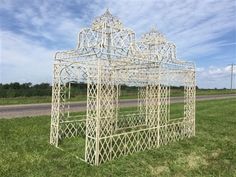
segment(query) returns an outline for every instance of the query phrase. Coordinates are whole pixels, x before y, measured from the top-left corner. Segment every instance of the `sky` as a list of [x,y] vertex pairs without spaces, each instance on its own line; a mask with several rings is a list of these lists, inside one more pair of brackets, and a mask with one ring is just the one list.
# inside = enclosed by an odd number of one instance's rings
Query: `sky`
[[[136,38],[139,39],[141,35],[148,31],[154,26],[161,32],[171,41],[175,43],[177,47],[177,55],[179,59],[194,61],[196,65],[197,77],[197,85],[201,88],[230,88],[230,81],[231,63],[236,63],[236,0],[183,0],[179,1],[173,0],[109,0],[101,1],[79,0],[0,0],[0,83],[21,82],[19,83],[28,82],[37,83],[46,82],[51,83],[52,79],[52,75],[53,57],[56,51],[73,49],[76,48],[78,32],[84,27],[89,27],[95,17],[100,16],[108,8],[111,13],[122,21],[125,27],[132,28],[136,33]],[[236,87],[236,79],[234,73],[234,87]],[[234,68],[236,74],[236,65]]]

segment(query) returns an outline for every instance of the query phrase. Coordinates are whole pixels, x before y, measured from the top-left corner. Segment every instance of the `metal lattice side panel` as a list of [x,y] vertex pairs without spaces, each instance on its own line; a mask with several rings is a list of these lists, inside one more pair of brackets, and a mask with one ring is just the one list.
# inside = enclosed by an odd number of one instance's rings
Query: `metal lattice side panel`
[[54,66],[53,84],[52,89],[52,101],[51,118],[51,122],[50,139],[50,144],[54,144],[52,145],[58,146],[59,136],[59,129],[60,105],[60,100],[61,96],[60,91],[61,87],[60,76],[61,67],[60,63],[55,63]]
[[[97,73],[96,78],[95,85],[94,83],[92,88],[88,86],[88,111],[87,118],[92,119],[91,122],[86,122],[90,125],[95,125],[96,127],[87,126],[86,141],[86,161],[89,163],[93,162],[92,164],[98,165],[101,158],[101,154],[103,151],[103,147],[110,147],[111,143],[109,139],[102,144],[100,142],[100,138],[112,135],[115,129],[116,121],[116,104],[115,106],[116,100],[116,88],[114,84],[109,76],[112,71],[107,69],[100,68]],[[96,104],[96,111],[93,115],[94,108],[89,111],[91,105]],[[95,131],[95,137],[93,133],[89,137],[90,131]],[[95,147],[93,143],[91,148],[91,143],[96,139]],[[106,156],[110,152],[106,151],[103,155]],[[96,89],[93,88],[96,87]],[[94,155],[91,154],[94,153]]]
[[80,136],[81,137],[85,137],[86,133],[86,119],[82,119],[84,120],[72,120],[64,121],[60,123],[60,131],[59,133],[61,138],[68,138]]
[[184,111],[185,117],[188,122],[188,124],[187,128],[189,132],[189,137],[191,136],[195,136],[195,96],[196,92],[195,79],[195,71],[190,71],[189,73],[188,71],[186,78],[185,94],[185,106]]
[[93,68],[87,68],[87,72],[88,76],[87,81],[87,106],[86,125],[86,136],[85,155],[85,160],[86,162],[91,164],[95,164],[97,160],[97,156],[96,154],[98,146],[98,144],[97,140],[99,136],[99,125],[97,117],[98,117],[99,111],[98,95],[99,89],[98,79],[100,79],[97,77],[98,71],[93,73]]

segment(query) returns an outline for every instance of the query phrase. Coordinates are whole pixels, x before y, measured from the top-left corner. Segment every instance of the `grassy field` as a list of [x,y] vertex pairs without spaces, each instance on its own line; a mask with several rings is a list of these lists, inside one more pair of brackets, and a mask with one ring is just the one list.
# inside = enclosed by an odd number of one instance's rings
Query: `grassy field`
[[[163,146],[158,149],[150,150],[123,157],[103,164],[98,167],[88,165],[77,159],[69,153],[58,149],[48,144],[49,138],[49,131],[50,121],[49,116],[45,116],[28,118],[5,120],[0,120],[0,176],[8,177],[21,176],[59,176],[102,177],[113,177],[118,176],[123,177],[128,176],[132,177],[177,176],[221,176],[225,177],[232,176],[236,176],[236,108],[236,99],[227,99],[229,100],[207,101],[197,102],[196,127],[196,137]],[[172,106],[174,114],[178,115],[178,111],[182,105],[176,104]],[[84,152],[80,151],[81,155]]]
[[[51,101],[51,97],[49,96],[33,96],[31,97],[23,97],[5,98],[0,98],[0,105],[5,105],[22,104],[26,104],[45,103],[50,103]],[[198,95],[208,95],[227,94],[236,94],[236,90],[232,90],[220,89],[214,90],[216,89],[200,89],[195,93]],[[131,92],[129,91],[128,93],[127,91],[122,93],[120,97],[122,99],[132,99],[137,98],[137,93]],[[85,101],[86,99],[86,95],[81,95],[71,98],[72,103],[73,102],[78,101]],[[183,91],[182,91],[178,89],[174,89],[172,90],[171,91],[171,96],[183,96]]]

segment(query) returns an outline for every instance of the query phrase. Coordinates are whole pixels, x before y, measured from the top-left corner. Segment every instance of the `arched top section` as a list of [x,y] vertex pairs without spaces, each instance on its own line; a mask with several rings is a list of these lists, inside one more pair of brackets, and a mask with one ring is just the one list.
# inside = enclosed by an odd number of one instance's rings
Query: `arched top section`
[[152,28],[149,32],[145,33],[137,43],[137,46],[141,52],[146,54],[149,55],[150,60],[155,60],[159,62],[174,62],[172,61],[176,60],[176,48],[174,44],[174,43],[168,41],[166,37],[160,32],[155,28]]
[[92,53],[97,55],[99,53],[100,57],[106,59],[112,59],[111,55],[114,58],[118,58],[127,56],[130,46],[131,43],[134,43],[135,39],[135,34],[133,30],[124,27],[119,19],[113,16],[109,11],[110,10],[106,10],[106,12],[102,15],[96,18],[93,22],[91,27],[82,29],[79,34],[79,38],[78,42],[77,49],[81,55],[87,54],[85,55],[87,55]]
[[146,44],[157,45],[163,44],[168,42],[167,41],[167,40],[165,36],[154,27],[150,30],[150,31],[146,33],[142,36],[140,41]]
[[140,40],[136,41],[135,36],[135,32],[128,28],[124,27],[120,20],[112,15],[107,9],[105,13],[95,19],[90,27],[82,29],[79,34],[78,38],[77,48],[73,50],[61,52],[56,53],[55,58],[57,60],[68,62],[79,62],[90,67],[91,66],[97,67],[97,61],[107,66],[115,66],[118,68],[130,66],[135,68],[138,66],[142,67],[147,65],[151,67],[153,64],[158,65],[168,66],[170,64],[181,67],[194,68],[192,64],[186,62],[178,59],[176,56],[176,49],[175,44],[171,42],[160,32],[155,28],[153,28],[148,32],[143,35]]
[[108,28],[119,29],[123,28],[122,22],[116,17],[112,15],[108,9],[107,9],[104,14],[103,14],[100,16],[96,18],[95,19],[92,24],[92,28],[95,30],[103,29],[104,28]]

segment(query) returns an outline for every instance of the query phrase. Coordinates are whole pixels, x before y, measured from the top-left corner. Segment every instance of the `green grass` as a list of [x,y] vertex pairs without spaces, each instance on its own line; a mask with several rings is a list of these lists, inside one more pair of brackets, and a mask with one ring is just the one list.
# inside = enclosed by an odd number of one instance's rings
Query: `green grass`
[[22,97],[6,98],[0,98],[0,105],[6,105],[21,104],[29,104],[44,103],[50,103],[51,101],[51,97],[47,96],[33,96],[31,97]]
[[[5,105],[22,104],[29,104],[46,103],[51,103],[52,99],[51,100],[51,96],[33,96],[31,97],[22,97],[6,98],[0,98],[0,105]],[[82,96],[78,96],[71,99],[71,101],[84,101],[86,100],[86,96],[84,95],[80,95]]]
[[[196,137],[177,142],[152,150],[137,153],[114,160],[103,164],[98,167],[90,166],[83,162],[77,159],[72,155],[66,151],[62,151],[48,144],[49,138],[49,133],[50,121],[49,116],[36,117],[6,120],[0,120],[0,176],[9,177],[20,176],[58,176],[103,177],[114,177],[118,176],[123,177],[128,176],[132,177],[171,176],[221,176],[225,177],[232,176],[236,176],[236,99],[229,99],[227,100],[207,101],[197,102],[196,127]],[[172,109],[178,116],[178,110],[183,106],[180,104],[175,104]],[[80,149],[81,145],[77,148],[81,156],[83,153]],[[72,148],[64,142],[62,146]]]
[[213,95],[217,94],[215,95],[220,94],[236,94],[236,89],[233,89],[232,91],[228,89],[199,89],[196,91],[196,95]]
[[[23,104],[27,104],[46,103],[50,103],[51,101],[51,97],[49,96],[33,96],[31,97],[23,97],[5,98],[0,98],[0,105],[4,105]],[[218,90],[212,89],[200,89],[196,91],[196,95],[208,95],[227,94],[236,94],[236,90],[235,89],[231,91],[232,90],[220,89],[216,89]],[[124,91],[120,97],[120,99],[136,99],[137,97],[137,93],[132,91]],[[172,89],[171,92],[171,96],[175,97],[176,96],[183,96],[183,91],[182,91],[178,89]],[[81,95],[71,98],[72,103],[73,102],[80,101],[85,101],[86,99],[86,95]]]

